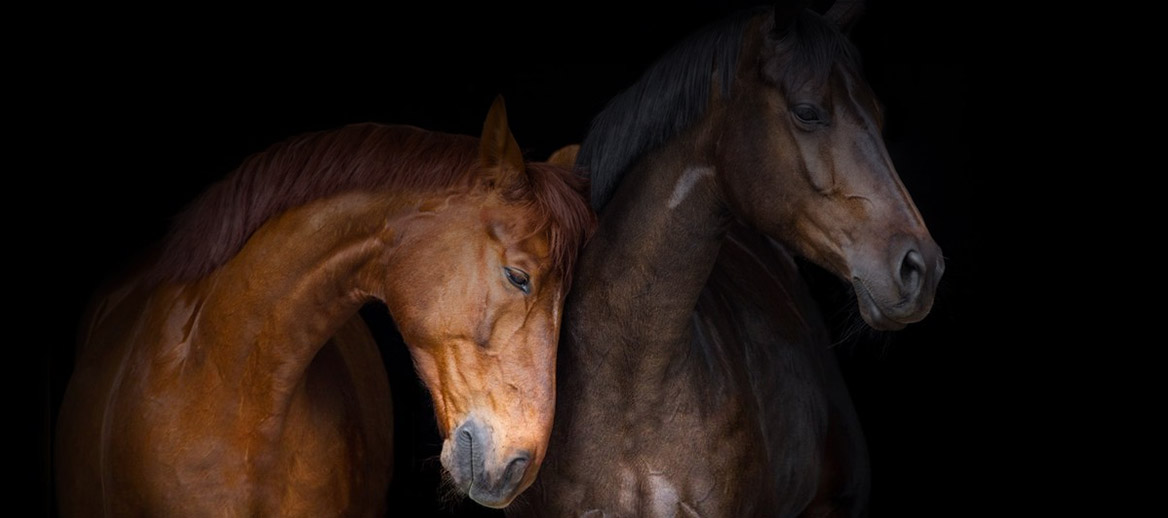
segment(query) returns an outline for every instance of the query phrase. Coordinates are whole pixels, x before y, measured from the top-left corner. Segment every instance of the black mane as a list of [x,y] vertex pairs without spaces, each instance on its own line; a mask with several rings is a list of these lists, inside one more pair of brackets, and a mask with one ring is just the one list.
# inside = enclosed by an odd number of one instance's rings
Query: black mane
[[601,113],[596,116],[579,152],[576,165],[589,173],[591,180],[591,199],[593,208],[599,211],[606,205],[623,174],[640,155],[655,148],[698,121],[704,113],[709,99],[713,71],[717,70],[723,96],[729,93],[737,64],[744,30],[749,20],[765,9],[752,9],[739,12],[701,29],[680,43],[650,67],[634,85],[612,99]]
[[[727,96],[732,88],[746,27],[753,17],[772,12],[770,8],[760,7],[737,12],[696,32],[672,49],[649,68],[636,83],[612,99],[593,120],[589,133],[582,143],[576,165],[590,175],[592,207],[599,212],[607,204],[621,179],[637,159],[693,125],[703,117],[710,98],[710,89],[716,71],[722,95]],[[795,20],[790,37],[785,38],[782,49],[793,56],[780,76],[778,87],[787,91],[806,81],[825,80],[834,63],[842,62],[859,70],[858,55],[849,41],[834,25],[810,11],[804,10]]]

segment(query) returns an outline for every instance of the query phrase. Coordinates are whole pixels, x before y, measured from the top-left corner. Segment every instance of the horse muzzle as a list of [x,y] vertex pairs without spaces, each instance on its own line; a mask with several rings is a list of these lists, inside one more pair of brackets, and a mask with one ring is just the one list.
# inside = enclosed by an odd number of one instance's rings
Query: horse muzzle
[[944,272],[945,264],[939,247],[926,235],[923,239],[905,234],[892,239],[885,259],[866,265],[861,261],[858,268],[854,268],[851,280],[863,319],[873,328],[879,330],[900,330],[908,324],[918,322],[927,316],[933,304],[936,288]]
[[503,451],[495,445],[495,434],[492,428],[476,418],[472,417],[462,423],[446,441],[441,457],[442,463],[451,476],[457,488],[482,505],[493,508],[504,508],[523,490],[522,483],[532,463],[533,453],[524,449],[507,449]]

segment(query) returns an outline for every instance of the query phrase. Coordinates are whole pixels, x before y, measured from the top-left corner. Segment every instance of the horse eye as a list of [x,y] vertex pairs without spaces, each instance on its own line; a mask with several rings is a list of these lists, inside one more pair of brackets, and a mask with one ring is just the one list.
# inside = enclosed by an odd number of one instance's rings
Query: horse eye
[[822,121],[820,117],[819,110],[812,105],[808,104],[800,104],[792,108],[793,115],[801,122],[812,124],[821,123]]
[[530,279],[528,274],[519,269],[508,267],[504,267],[504,273],[508,281],[526,294],[530,294]]

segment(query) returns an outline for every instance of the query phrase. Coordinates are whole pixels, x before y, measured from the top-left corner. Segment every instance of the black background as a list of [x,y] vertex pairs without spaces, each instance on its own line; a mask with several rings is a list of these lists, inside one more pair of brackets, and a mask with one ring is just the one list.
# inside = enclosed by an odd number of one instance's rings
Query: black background
[[[670,46],[695,29],[749,3],[693,1],[660,5],[581,5],[524,9],[445,6],[342,11],[337,9],[256,14],[231,11],[168,13],[94,11],[61,13],[26,45],[43,51],[17,58],[11,81],[23,91],[12,99],[27,116],[12,123],[32,138],[17,152],[33,160],[18,173],[32,189],[9,192],[7,208],[21,224],[11,242],[44,253],[20,255],[26,275],[16,281],[37,296],[30,305],[50,308],[40,351],[48,353],[37,388],[33,437],[39,437],[37,501],[52,509],[50,428],[71,366],[75,327],[85,301],[100,280],[166,231],[170,218],[206,186],[225,175],[246,156],[294,134],[365,121],[412,124],[430,129],[477,135],[493,96],[504,94],[512,131],[529,158],[542,159],[560,146],[582,140],[592,116]],[[1026,395],[1003,395],[1013,369],[987,341],[998,295],[991,263],[995,239],[983,214],[1002,208],[978,144],[991,115],[982,101],[987,69],[978,63],[984,50],[976,7],[945,2],[874,0],[853,31],[870,82],[887,109],[886,139],[892,158],[949,263],[930,318],[895,334],[857,330],[853,297],[844,285],[811,266],[807,271],[838,341],[837,350],[869,442],[873,476],[871,516],[957,515],[974,509],[1006,507],[1012,475],[999,467],[1001,446],[1013,435],[1011,420],[1020,405],[1002,403]],[[423,451],[430,425],[416,413],[407,419]],[[409,394],[408,366],[395,370],[394,388]],[[430,479],[419,479],[416,490],[396,492],[424,500]],[[400,367],[407,356],[391,343],[382,352]],[[458,506],[467,515],[479,514],[471,504]]]

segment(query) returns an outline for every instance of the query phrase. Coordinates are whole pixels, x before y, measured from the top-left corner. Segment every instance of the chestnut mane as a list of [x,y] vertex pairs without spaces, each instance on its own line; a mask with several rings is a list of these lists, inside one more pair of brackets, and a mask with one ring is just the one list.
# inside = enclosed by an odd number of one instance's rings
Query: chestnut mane
[[[228,177],[210,187],[180,214],[163,242],[161,255],[148,276],[153,281],[189,281],[203,277],[235,255],[254,232],[270,218],[286,210],[331,195],[360,190],[397,190],[422,193],[473,188],[479,165],[479,138],[429,131],[409,126],[364,123],[293,137],[249,157]],[[505,192],[507,201],[530,204],[550,235],[552,266],[561,272],[567,286],[576,254],[595,223],[582,192],[586,192],[587,180],[565,169],[542,163],[527,163],[527,183],[522,189]]]

